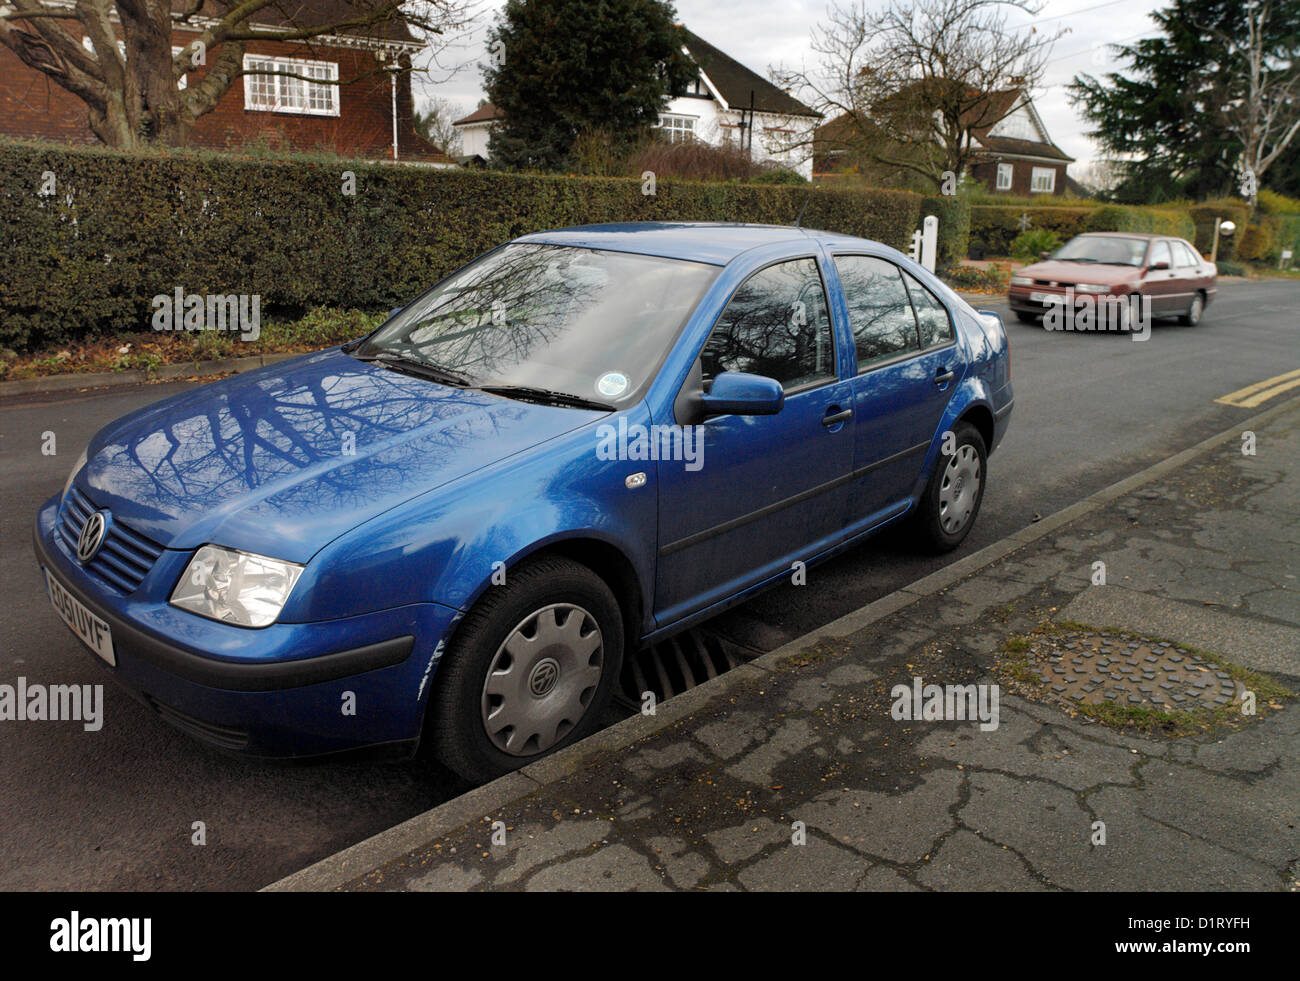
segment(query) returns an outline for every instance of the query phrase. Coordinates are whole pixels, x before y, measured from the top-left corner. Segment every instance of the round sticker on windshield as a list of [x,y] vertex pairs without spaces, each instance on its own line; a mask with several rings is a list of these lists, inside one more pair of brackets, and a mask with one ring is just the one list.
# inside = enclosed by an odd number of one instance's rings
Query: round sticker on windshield
[[624,374],[617,372],[609,372],[600,377],[596,385],[597,391],[602,395],[612,398],[616,398],[625,392],[629,384],[629,379]]

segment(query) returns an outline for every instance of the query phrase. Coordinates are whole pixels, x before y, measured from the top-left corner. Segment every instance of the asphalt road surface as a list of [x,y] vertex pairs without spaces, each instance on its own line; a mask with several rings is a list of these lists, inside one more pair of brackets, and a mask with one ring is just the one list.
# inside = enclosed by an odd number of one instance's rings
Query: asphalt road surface
[[[104,729],[92,734],[73,722],[0,722],[0,889],[243,889],[261,886],[463,792],[468,785],[428,762],[339,761],[298,764],[251,762],[218,754],[174,731],[126,693],[106,683]],[[766,650],[827,622],[1295,394],[1292,389],[1253,409],[1217,403],[1214,399],[1300,367],[1300,282],[1224,286],[1198,328],[1157,325],[1145,343],[1117,334],[1050,333],[1017,322],[999,300],[976,305],[1002,313],[1011,337],[1016,404],[1008,436],[990,462],[987,488],[977,526],[961,549],[946,557],[917,557],[902,535],[892,534],[809,571],[807,586],[778,588],[726,615],[717,626]],[[60,488],[73,461],[93,432],[113,417],[187,387],[184,383],[0,400],[0,591],[6,606],[0,626],[0,682],[103,684],[106,677],[51,610],[30,545],[31,521],[40,503]],[[58,455],[42,456],[43,433],[56,433]],[[195,822],[202,822],[206,845],[194,845]]]

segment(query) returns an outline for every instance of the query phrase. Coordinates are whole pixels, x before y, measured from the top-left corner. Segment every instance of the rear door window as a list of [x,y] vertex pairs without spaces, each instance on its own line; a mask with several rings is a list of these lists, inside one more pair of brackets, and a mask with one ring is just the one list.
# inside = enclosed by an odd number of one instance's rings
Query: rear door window
[[1171,242],[1176,261],[1176,265],[1183,267],[1200,265],[1200,259],[1186,243],[1179,241]]
[[857,357],[859,374],[877,362],[920,351],[919,335],[909,296],[898,267],[884,260],[869,256],[838,255],[834,259],[845,297]]

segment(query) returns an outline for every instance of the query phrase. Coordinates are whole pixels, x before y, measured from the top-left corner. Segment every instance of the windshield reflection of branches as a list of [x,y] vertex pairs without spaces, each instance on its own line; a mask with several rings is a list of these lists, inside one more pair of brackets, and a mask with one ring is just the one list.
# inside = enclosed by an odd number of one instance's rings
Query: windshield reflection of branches
[[594,313],[612,284],[609,269],[593,262],[590,252],[542,246],[510,246],[492,258],[496,260],[463,285],[454,280],[436,296],[430,309],[418,312],[402,338],[417,357],[479,378],[530,360],[538,349],[553,345],[566,330],[580,329],[583,321]]

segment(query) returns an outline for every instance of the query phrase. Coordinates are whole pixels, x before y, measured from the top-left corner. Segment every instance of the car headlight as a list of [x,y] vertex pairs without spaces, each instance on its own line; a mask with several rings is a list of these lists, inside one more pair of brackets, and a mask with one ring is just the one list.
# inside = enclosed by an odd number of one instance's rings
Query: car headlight
[[1013,275],[1010,280],[1011,285],[1032,285],[1033,281],[1032,277],[1025,276]]
[[1082,283],[1075,285],[1076,292],[1098,294],[1110,292],[1113,288],[1111,285],[1103,284],[1091,284]]
[[211,619],[243,626],[262,627],[275,622],[304,568],[298,564],[208,544],[198,549],[172,593],[170,603],[177,607]]
[[76,476],[85,465],[88,459],[88,449],[83,449],[73,466],[64,484],[60,497],[60,502],[65,499],[71,486]]

